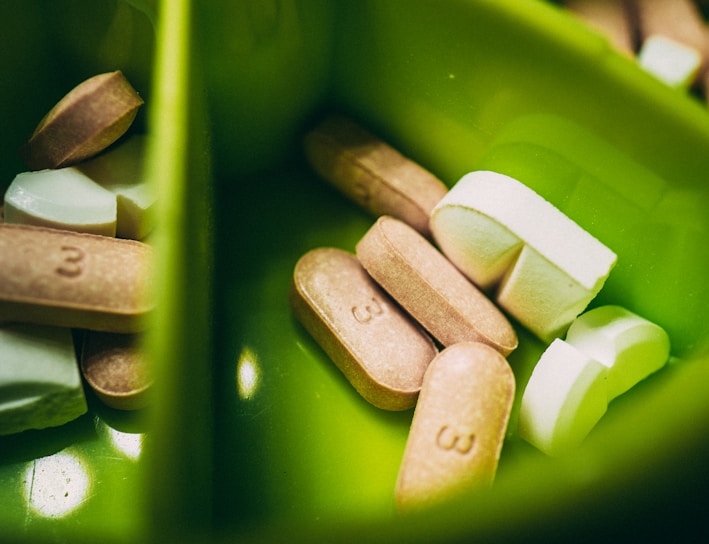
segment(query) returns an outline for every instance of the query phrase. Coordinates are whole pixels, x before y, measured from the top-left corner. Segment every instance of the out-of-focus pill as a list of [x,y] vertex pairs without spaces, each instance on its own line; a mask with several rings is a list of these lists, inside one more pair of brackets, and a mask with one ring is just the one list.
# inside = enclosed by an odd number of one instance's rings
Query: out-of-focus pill
[[670,343],[669,336],[663,328],[620,306],[610,305],[595,308],[579,316],[570,326],[565,341],[580,351],[608,367],[607,385],[609,402],[664,366],[670,356]]
[[71,330],[67,328],[25,324],[0,325],[0,435],[61,425],[78,417],[88,411],[75,352]]
[[6,222],[47,227],[108,236],[115,236],[116,232],[117,204],[115,195],[99,186],[90,178],[73,166],[59,169],[20,173],[13,179],[4,196]]
[[0,321],[19,321],[116,332],[136,332],[146,327],[146,318],[153,308],[152,285],[152,249],[142,242],[44,228],[4,223],[0,227]]
[[398,508],[405,509],[423,506],[466,490],[488,487],[494,480],[507,428],[515,390],[514,376],[506,360],[495,350],[481,343],[470,342],[453,345],[441,351],[427,369],[418,402],[416,406],[397,481],[395,495]]
[[358,392],[373,405],[389,410],[403,410],[413,406],[419,393],[425,369],[437,353],[437,349],[423,329],[397,307],[367,274],[353,254],[334,248],[318,248],[307,253],[296,263],[290,295],[290,303],[296,317],[319,344]]
[[520,182],[508,176],[490,171],[477,171],[464,175],[434,209],[431,219],[431,228],[435,240],[447,258],[483,290],[496,290],[495,299],[500,306],[543,340],[548,341],[564,331],[600,291],[617,260],[616,254],[546,200]]
[[703,54],[706,50],[704,32],[704,21],[696,3],[692,0],[673,0],[669,1],[647,0],[630,0],[631,9],[633,9],[636,17],[640,35],[642,41],[653,35],[661,35],[683,44]]
[[590,26],[606,36],[612,45],[618,50],[629,56],[634,53],[634,30],[629,7],[624,0],[567,0],[564,4],[566,8],[586,22]]
[[135,135],[119,145],[93,159],[83,162],[76,167],[100,186],[114,194],[117,201],[116,236],[131,239],[142,240],[150,233],[154,225],[153,211],[157,198],[153,188],[144,175],[143,167],[147,136]]
[[110,333],[85,330],[81,353],[81,370],[86,381],[99,398],[110,407],[123,410],[133,410],[142,408],[147,405],[149,391],[152,384],[152,376],[138,335]]
[[519,436],[547,454],[553,456],[561,455],[577,448],[605,413],[607,408],[607,367],[557,337],[547,348],[536,365],[523,393],[519,415],[518,428]]
[[132,123],[143,101],[135,90],[119,70],[94,76],[81,83],[60,100],[41,121],[21,152],[31,169],[37,170],[70,166],[96,154],[107,147],[125,133]]
[[466,341],[480,341],[493,347],[505,356],[514,350],[518,344],[516,332],[501,311],[420,234],[403,222],[388,216],[381,216],[356,245],[357,256],[366,270],[390,295],[437,339],[445,346]]
[[306,156],[313,167],[320,175],[374,216],[390,215],[407,223],[425,236],[429,236],[429,215],[434,206],[447,193],[447,187],[431,173],[367,131],[350,119],[340,116],[331,116],[305,135],[304,144]]
[[695,80],[700,70],[703,60],[699,51],[680,42],[662,35],[657,34],[649,36],[645,39],[638,54],[638,63],[646,71],[672,88],[688,88]]

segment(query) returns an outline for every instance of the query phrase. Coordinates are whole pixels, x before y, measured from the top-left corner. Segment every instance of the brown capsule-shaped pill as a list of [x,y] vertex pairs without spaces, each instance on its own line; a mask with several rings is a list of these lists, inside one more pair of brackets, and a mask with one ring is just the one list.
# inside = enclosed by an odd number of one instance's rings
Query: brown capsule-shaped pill
[[154,306],[151,285],[152,248],[140,242],[46,228],[4,223],[0,225],[0,321],[17,321],[114,332],[136,332],[145,328],[147,316]]
[[420,507],[471,489],[489,487],[494,480],[508,424],[515,391],[514,376],[506,360],[495,350],[484,344],[471,342],[453,345],[441,351],[428,367],[415,410],[396,484],[395,496],[397,507],[403,510]]
[[402,410],[412,407],[415,403],[426,367],[437,353],[437,349],[426,332],[408,316],[371,280],[354,255],[336,248],[321,248],[310,251],[301,257],[295,267],[290,295],[290,303],[295,315],[358,392],[373,405],[388,410]]
[[509,321],[498,308],[427,240],[406,224],[390,216],[381,216],[356,245],[357,257],[367,271],[408,313],[445,346],[466,341],[478,341],[488,344],[506,356],[518,346],[517,335]]
[[315,171],[375,217],[386,214],[401,219],[426,236],[430,236],[428,223],[432,209],[447,192],[445,184],[428,171],[367,131],[355,122],[343,116],[335,115],[326,119],[307,134],[304,139],[305,154]]
[[21,154],[31,169],[35,170],[64,167],[75,164],[100,152],[123,135],[132,123],[143,100],[127,80],[121,71],[115,71],[94,76],[78,85],[59,101],[41,121],[28,141],[21,150]]
[[146,407],[152,378],[138,335],[100,332],[96,331],[85,331],[81,354],[81,371],[86,381],[99,398],[108,406],[122,410],[133,410]]

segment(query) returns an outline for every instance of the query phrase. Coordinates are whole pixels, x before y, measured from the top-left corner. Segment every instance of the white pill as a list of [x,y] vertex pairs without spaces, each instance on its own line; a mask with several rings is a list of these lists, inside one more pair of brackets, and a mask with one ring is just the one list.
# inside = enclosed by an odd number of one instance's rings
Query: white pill
[[476,171],[464,175],[432,211],[431,230],[435,240],[445,255],[474,282],[487,291],[498,287],[497,303],[521,323],[542,339],[547,341],[561,334],[576,316],[580,314],[601,289],[617,260],[616,254],[546,200],[520,182],[508,176],[489,171]]
[[646,71],[673,88],[686,88],[696,79],[703,61],[702,56],[698,50],[665,36],[657,34],[645,39],[638,54],[638,63]]
[[554,456],[568,452],[579,445],[605,413],[607,408],[607,367],[560,339],[555,339],[544,352],[536,365],[524,391],[519,412],[518,431],[520,436],[546,454]]
[[147,137],[140,135],[135,135],[119,146],[95,158],[77,165],[77,168],[102,187],[114,194],[117,201],[117,220],[116,233],[118,237],[141,240],[149,234],[154,227],[153,212],[157,198],[152,186],[144,175],[143,168]]
[[663,328],[619,306],[609,305],[593,309],[579,316],[569,328],[566,339],[569,344],[608,367],[608,401],[627,391],[637,383],[664,366],[670,355],[670,338]]
[[76,358],[71,330],[67,328],[24,324],[13,324],[0,327],[0,403],[0,435],[60,425],[72,420],[86,412],[87,408],[78,364]]
[[8,188],[4,198],[6,223],[16,223],[47,227],[108,236],[115,236],[117,211],[116,196],[101,187],[75,167],[68,167],[54,170],[43,170],[18,174]]

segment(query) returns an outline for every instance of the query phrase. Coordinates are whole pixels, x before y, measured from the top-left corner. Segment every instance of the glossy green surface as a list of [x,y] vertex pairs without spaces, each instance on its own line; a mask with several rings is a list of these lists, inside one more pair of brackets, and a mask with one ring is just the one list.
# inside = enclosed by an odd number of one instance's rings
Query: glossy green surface
[[[197,539],[262,541],[498,541],[515,536],[547,542],[593,532],[598,538],[673,532],[700,527],[709,426],[707,342],[709,293],[702,280],[709,261],[706,217],[709,115],[700,102],[665,88],[608,48],[605,42],[547,4],[531,0],[365,1],[195,2],[166,0],[157,12],[157,47],[123,59],[138,80],[154,72],[144,124],[158,137],[149,167],[161,195],[158,272],[161,307],[149,345],[162,376],[153,411],[126,417],[93,405],[89,415],[62,428],[2,440],[0,451],[0,535],[87,539],[103,533],[120,541]],[[289,313],[286,295],[295,260],[310,248],[329,245],[351,250],[373,221],[318,179],[302,160],[298,139],[303,130],[332,108],[349,113],[451,184],[469,170],[485,167],[511,173],[551,200],[619,253],[619,264],[598,301],[620,303],[664,325],[671,334],[676,361],[613,403],[581,450],[561,459],[548,459],[515,436],[517,399],[494,490],[467,496],[414,516],[396,516],[391,496],[412,412],[383,413],[362,400]],[[98,53],[130,50],[148,31],[99,49],[100,37],[127,23],[106,24],[117,3],[66,2],[55,16],[40,16],[40,2],[12,2],[26,30],[28,49],[0,56],[3,69],[18,74],[16,87],[3,83],[2,96],[27,96],[21,107],[2,111],[20,131],[2,135],[3,179],[9,180],[19,166],[13,154],[41,110],[61,96],[66,80],[121,62]],[[61,518],[39,514],[24,494],[30,466],[39,485],[43,458],[64,459],[75,454],[93,482],[80,505]],[[520,392],[543,346],[520,330],[520,348],[510,357]],[[106,425],[136,433],[148,430],[140,462],[114,446]],[[105,26],[80,24],[90,5]],[[46,40],[58,32],[64,37],[51,47]],[[52,58],[68,59],[61,71]]]

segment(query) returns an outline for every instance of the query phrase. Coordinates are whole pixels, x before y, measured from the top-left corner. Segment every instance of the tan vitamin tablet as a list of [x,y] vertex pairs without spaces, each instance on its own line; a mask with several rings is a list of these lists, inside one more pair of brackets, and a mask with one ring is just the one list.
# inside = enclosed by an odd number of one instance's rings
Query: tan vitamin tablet
[[0,321],[19,321],[116,332],[135,332],[147,326],[145,318],[153,308],[151,284],[152,249],[147,245],[136,241],[37,227],[4,223],[0,225]]
[[357,244],[356,251],[359,260],[372,277],[407,311],[444,346],[466,341],[480,341],[493,347],[505,356],[514,350],[518,343],[516,333],[508,320],[496,306],[426,239],[406,224],[390,216],[381,216]]
[[637,17],[641,41],[653,35],[661,35],[683,44],[703,54],[706,50],[703,18],[697,5],[691,0],[673,0],[669,1],[647,0],[632,0],[631,3],[634,7]]
[[360,394],[373,405],[390,410],[403,410],[413,406],[418,395],[425,369],[438,352],[429,336],[408,316],[375,284],[352,254],[335,248],[319,248],[306,253],[295,266],[290,297],[290,303],[296,317],[328,355]]
[[93,76],[77,86],[59,101],[41,121],[30,138],[21,151],[24,158],[30,168],[36,170],[61,167],[75,164],[102,151],[126,132],[132,123],[143,101],[120,70]]
[[81,355],[81,371],[86,381],[99,398],[110,407],[123,410],[133,410],[145,407],[152,379],[144,352],[141,348],[140,339],[138,335],[85,331]]
[[506,360],[495,350],[484,344],[472,342],[456,344],[445,349],[436,357],[427,370],[414,414],[398,476],[395,494],[397,506],[401,509],[423,506],[466,490],[488,487],[494,480],[507,428],[515,391],[514,376]]
[[342,116],[331,116],[307,133],[304,140],[305,153],[311,165],[324,178],[374,216],[391,215],[409,224],[424,235],[429,236],[428,220],[432,209],[447,192],[447,187],[431,173],[364,129],[352,120]]
[[590,26],[605,36],[616,49],[631,57],[634,51],[634,29],[630,9],[626,2],[622,0],[567,0],[564,5],[567,9],[586,22]]

